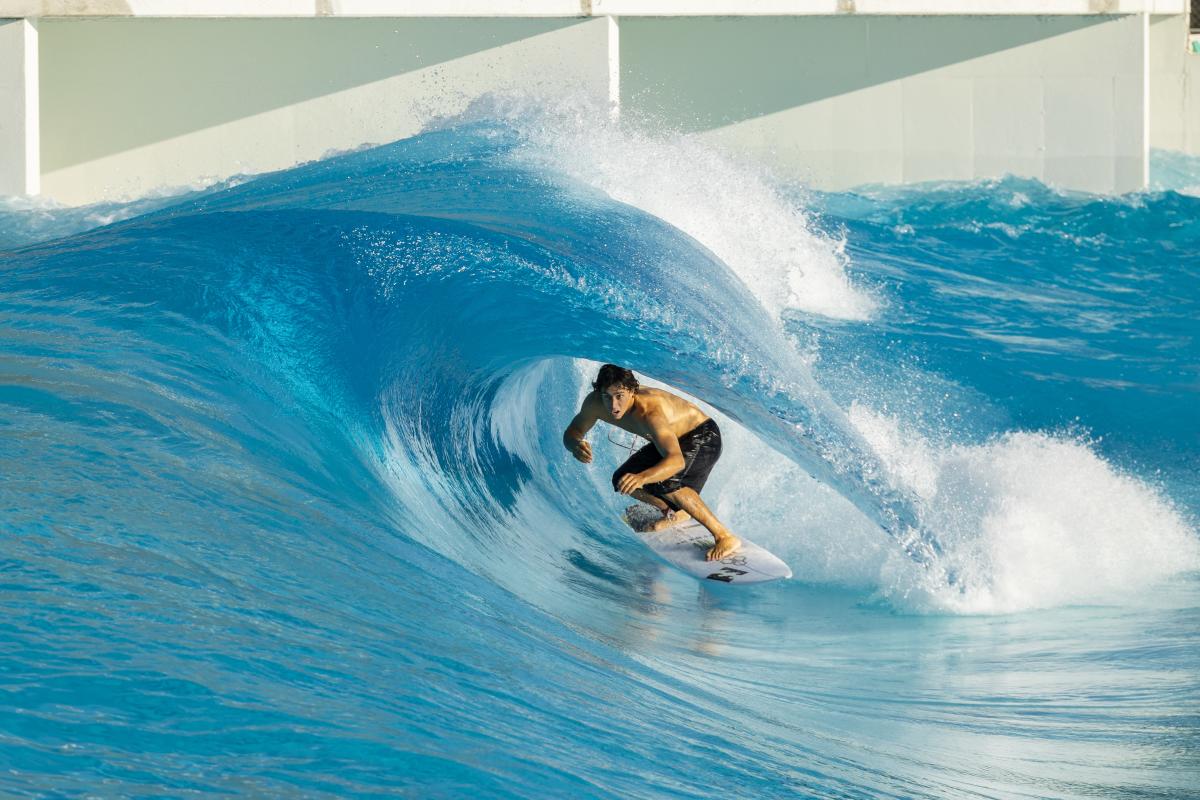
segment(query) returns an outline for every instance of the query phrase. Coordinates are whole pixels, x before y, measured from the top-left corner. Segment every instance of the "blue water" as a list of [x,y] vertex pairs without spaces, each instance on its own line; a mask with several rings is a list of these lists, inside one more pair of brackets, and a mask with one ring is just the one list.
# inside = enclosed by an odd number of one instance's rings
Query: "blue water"
[[[1200,797],[1200,261],[1198,165],[1160,153],[1156,190],[1116,199],[1070,194],[1019,179],[821,194],[755,172],[693,142],[571,120],[455,121],[411,139],[180,197],[76,210],[9,203],[0,214],[0,791],[3,796],[558,797]],[[704,493],[726,523],[789,560],[795,580],[750,588],[702,585],[662,566],[624,530],[608,475],[628,452],[597,427],[591,468],[573,461],[558,441],[599,363],[614,360],[703,403],[726,431],[726,453]]]

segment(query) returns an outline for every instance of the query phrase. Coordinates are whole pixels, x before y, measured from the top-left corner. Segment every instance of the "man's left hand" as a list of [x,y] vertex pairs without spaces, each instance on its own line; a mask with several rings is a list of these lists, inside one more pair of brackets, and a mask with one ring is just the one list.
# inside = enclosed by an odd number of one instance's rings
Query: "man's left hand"
[[627,473],[618,480],[617,487],[617,491],[623,494],[630,495],[634,492],[642,487],[646,482],[640,475],[632,473]]

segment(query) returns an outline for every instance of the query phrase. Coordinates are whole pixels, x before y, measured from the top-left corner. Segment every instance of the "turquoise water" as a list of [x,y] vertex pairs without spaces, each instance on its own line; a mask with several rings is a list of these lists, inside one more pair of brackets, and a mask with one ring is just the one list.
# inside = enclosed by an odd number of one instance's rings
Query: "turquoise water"
[[[1196,160],[1157,154],[1155,191],[1115,199],[1073,195],[1020,179],[824,194],[776,181],[691,142],[563,119],[457,122],[401,142],[175,198],[79,210],[12,204],[0,216],[0,707],[0,793],[6,796],[569,797],[1188,797],[1200,783],[1200,413],[1200,203]],[[789,561],[795,580],[756,587],[707,586],[661,566],[623,528],[608,475],[627,453],[597,428],[591,469],[574,462],[558,441],[597,365],[612,360],[706,404],[727,437],[705,496],[725,521]]]

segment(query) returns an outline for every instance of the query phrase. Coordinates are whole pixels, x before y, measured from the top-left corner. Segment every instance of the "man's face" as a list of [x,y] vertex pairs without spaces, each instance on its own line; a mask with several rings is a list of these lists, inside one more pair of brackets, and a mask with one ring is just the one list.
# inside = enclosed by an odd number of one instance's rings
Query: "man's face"
[[601,398],[614,418],[619,419],[626,413],[633,404],[634,392],[625,386],[614,384],[604,390],[601,394]]

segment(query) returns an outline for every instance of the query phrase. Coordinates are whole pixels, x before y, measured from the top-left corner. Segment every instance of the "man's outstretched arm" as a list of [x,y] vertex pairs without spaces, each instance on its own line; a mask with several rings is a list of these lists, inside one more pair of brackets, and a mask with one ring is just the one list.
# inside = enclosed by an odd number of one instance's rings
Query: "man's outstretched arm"
[[565,448],[572,453],[576,459],[583,463],[591,463],[593,456],[590,445],[584,438],[599,418],[598,411],[598,405],[592,393],[585,398],[580,410],[575,416],[564,432],[562,439]]

